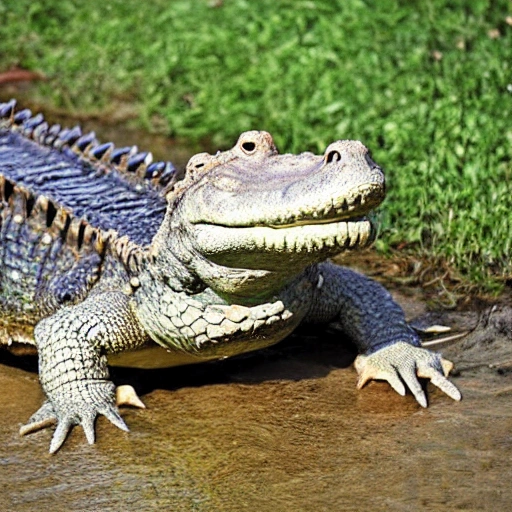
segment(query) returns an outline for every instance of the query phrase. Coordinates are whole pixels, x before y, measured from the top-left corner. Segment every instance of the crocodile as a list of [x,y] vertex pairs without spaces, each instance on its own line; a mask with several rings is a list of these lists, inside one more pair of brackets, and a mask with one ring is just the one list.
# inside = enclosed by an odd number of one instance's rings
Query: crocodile
[[458,388],[447,378],[452,365],[438,354],[422,348],[418,335],[407,323],[402,310],[383,286],[353,270],[329,262],[329,257],[369,245],[376,235],[370,213],[385,197],[385,176],[361,141],[341,140],[329,144],[324,153],[279,154],[270,134],[261,130],[242,133],[234,148],[214,154],[201,153],[191,157],[181,180],[171,162],[152,162],[152,155],[134,147],[116,148],[113,143],[100,144],[94,134],[47,124],[42,115],[17,109],[15,100],[0,104],[0,199],[2,206],[0,236],[0,337],[2,345],[29,343],[37,349],[40,380],[46,399],[19,432],[23,435],[56,424],[48,451],[57,452],[74,426],[81,425],[89,444],[95,441],[95,419],[102,414],[120,429],[128,431],[115,399],[115,386],[109,378],[108,355],[155,345],[163,346],[175,361],[190,363],[220,359],[271,346],[303,324],[316,324],[339,332],[340,343],[348,336],[359,350],[355,363],[359,388],[372,379],[385,380],[402,396],[408,388],[421,406],[427,407],[427,397],[419,379],[426,378],[454,400],[462,399]]

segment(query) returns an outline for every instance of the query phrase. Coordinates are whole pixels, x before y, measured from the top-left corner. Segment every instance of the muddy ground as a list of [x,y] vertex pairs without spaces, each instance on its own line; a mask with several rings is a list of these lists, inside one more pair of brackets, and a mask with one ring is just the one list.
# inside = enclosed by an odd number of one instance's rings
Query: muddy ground
[[449,325],[453,330],[442,337],[471,330],[465,337],[442,343],[443,353],[457,363],[453,380],[465,396],[458,404],[428,385],[430,407],[422,410],[409,395],[402,399],[387,384],[374,382],[360,391],[355,390],[356,375],[351,363],[355,355],[351,347],[327,335],[305,332],[260,353],[218,363],[160,370],[112,369],[116,383],[133,383],[147,406],[146,410],[124,408],[122,413],[132,432],[125,434],[102,418],[97,422],[98,442],[93,447],[86,444],[82,430],[76,427],[61,451],[52,457],[47,453],[52,431],[46,430],[21,438],[17,429],[35,411],[43,399],[37,379],[35,358],[0,353],[0,434],[3,442],[0,448],[1,510],[143,511],[157,509],[179,511],[343,511],[377,510],[404,511],[509,510],[512,496],[512,309],[507,294],[493,304],[473,301],[466,309],[429,313],[422,288],[390,285],[410,318],[424,320],[418,323]]

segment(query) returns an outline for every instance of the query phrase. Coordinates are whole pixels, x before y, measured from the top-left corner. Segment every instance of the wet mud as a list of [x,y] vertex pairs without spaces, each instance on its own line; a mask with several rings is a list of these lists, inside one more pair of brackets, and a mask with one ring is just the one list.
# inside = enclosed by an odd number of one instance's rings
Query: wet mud
[[3,510],[29,511],[41,509],[83,511],[153,510],[200,511],[346,511],[375,510],[406,511],[509,510],[512,490],[512,307],[504,302],[477,310],[432,312],[409,289],[394,289],[395,296],[417,323],[452,326],[452,333],[471,331],[465,337],[441,343],[443,353],[457,364],[453,379],[465,398],[457,404],[428,384],[430,407],[422,410],[410,395],[401,398],[385,383],[374,382],[357,392],[352,348],[331,335],[303,332],[259,353],[222,362],[167,369],[148,370],[113,367],[116,384],[131,383],[147,405],[145,410],[123,408],[122,413],[132,432],[122,433],[101,417],[97,423],[97,443],[89,447],[80,428],[75,428],[63,448],[54,457],[47,454],[51,433],[49,429],[21,438],[17,429],[37,409],[43,397],[38,384],[35,357],[18,357],[0,351],[0,433],[2,440],[0,448],[0,505]]

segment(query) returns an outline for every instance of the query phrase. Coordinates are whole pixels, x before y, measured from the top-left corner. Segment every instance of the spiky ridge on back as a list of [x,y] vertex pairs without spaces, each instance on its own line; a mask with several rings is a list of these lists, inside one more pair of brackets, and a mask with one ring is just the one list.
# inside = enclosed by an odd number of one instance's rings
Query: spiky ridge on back
[[152,162],[151,153],[139,153],[136,147],[116,148],[112,143],[100,144],[93,133],[83,135],[79,127],[64,130],[58,125],[49,126],[41,114],[33,116],[29,110],[14,111],[16,102],[12,100],[7,103],[0,104],[0,174],[2,178],[2,198],[4,203],[9,200],[10,191],[21,191],[25,196],[26,215],[30,215],[31,210],[40,197],[46,198],[48,227],[55,212],[62,208],[81,225],[75,231],[79,243],[91,230],[85,226],[105,232],[115,230],[120,237],[126,237],[133,244],[140,246],[148,245],[162,222],[166,207],[165,194],[176,180],[176,171],[170,162]]

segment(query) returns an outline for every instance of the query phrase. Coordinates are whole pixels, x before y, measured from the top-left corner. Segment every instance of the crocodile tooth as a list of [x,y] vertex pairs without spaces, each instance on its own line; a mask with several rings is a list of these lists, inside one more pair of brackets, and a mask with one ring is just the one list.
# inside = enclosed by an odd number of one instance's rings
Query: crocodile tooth
[[336,238],[335,243],[339,244],[340,245],[344,244],[348,233],[348,227],[347,222],[344,222],[339,224],[339,234]]
[[336,241],[335,237],[330,237],[330,236],[323,240],[324,247],[325,246],[330,247],[334,247],[336,242]]
[[359,232],[358,223],[354,223],[352,222],[348,224],[349,238],[349,247],[353,247],[357,246],[359,239],[360,236]]

